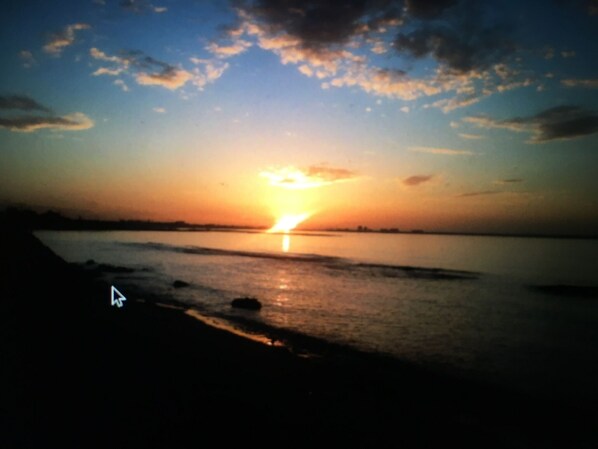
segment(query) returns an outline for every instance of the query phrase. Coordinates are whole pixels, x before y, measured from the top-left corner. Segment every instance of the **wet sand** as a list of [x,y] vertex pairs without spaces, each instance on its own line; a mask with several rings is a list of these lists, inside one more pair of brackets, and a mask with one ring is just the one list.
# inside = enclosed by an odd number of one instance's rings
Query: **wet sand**
[[325,357],[302,358],[281,347],[272,347],[206,325],[180,309],[160,307],[131,296],[123,308],[110,307],[110,286],[59,259],[28,232],[5,228],[0,231],[0,352],[1,356],[0,447],[158,447],[167,448],[211,446],[207,439],[214,436],[221,446],[236,442],[265,447],[306,447],[326,445],[356,447],[542,447],[595,447],[598,441],[598,414],[595,404],[572,403],[549,397],[535,397],[424,371],[396,360],[349,350],[328,350]]

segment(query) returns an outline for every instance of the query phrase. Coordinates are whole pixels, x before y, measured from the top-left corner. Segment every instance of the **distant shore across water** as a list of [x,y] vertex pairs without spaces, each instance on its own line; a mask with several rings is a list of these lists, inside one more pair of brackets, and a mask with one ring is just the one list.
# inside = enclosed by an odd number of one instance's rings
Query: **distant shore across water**
[[[189,232],[206,232],[210,231],[229,232],[260,233],[268,231],[268,227],[259,227],[242,225],[218,224],[214,223],[202,224],[194,224],[183,221],[157,221],[132,219],[112,220],[87,219],[81,217],[71,218],[51,210],[41,213],[28,209],[10,207],[0,212],[2,220],[22,229],[36,230],[105,231],[166,231]],[[492,237],[537,238],[578,239],[598,239],[598,234],[581,235],[571,234],[500,233],[453,232],[421,229],[405,230],[397,228],[387,228],[373,229],[361,225],[354,228],[336,228],[316,229],[302,228],[291,233],[295,235],[329,236],[335,233],[360,233],[364,234],[373,233],[389,234],[434,235]]]

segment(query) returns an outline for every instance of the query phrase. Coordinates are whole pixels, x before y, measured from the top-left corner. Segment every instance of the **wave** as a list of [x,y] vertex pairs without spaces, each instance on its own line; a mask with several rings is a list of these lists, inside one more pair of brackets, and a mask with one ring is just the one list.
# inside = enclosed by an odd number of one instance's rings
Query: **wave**
[[408,278],[442,280],[470,280],[477,279],[481,273],[470,271],[400,265],[368,263],[360,263],[338,257],[314,254],[283,254],[275,253],[220,249],[192,246],[180,246],[150,242],[143,243],[131,242],[122,242],[121,245],[143,249],[174,252],[204,256],[225,256],[244,257],[279,260],[283,261],[320,264],[330,269],[348,271],[377,277]]

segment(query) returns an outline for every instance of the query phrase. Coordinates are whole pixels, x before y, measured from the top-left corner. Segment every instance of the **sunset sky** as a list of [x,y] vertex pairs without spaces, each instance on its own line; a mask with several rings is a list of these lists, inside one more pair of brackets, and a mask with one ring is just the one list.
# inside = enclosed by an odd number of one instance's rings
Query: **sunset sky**
[[43,210],[52,208],[73,216],[143,219],[270,226],[284,214],[310,214],[304,228],[369,226],[448,231],[562,233],[596,233],[598,218],[598,1],[479,2],[466,0],[350,1],[259,1],[91,0],[66,2],[22,1],[2,6],[0,34],[0,206],[24,205]]

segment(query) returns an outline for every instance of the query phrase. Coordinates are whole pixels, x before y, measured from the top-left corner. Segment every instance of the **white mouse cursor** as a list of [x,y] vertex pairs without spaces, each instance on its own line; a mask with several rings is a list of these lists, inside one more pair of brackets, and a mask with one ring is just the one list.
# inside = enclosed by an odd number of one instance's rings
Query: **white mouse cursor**
[[119,308],[123,306],[123,301],[126,301],[126,297],[113,286],[111,286],[111,305],[119,307]]

